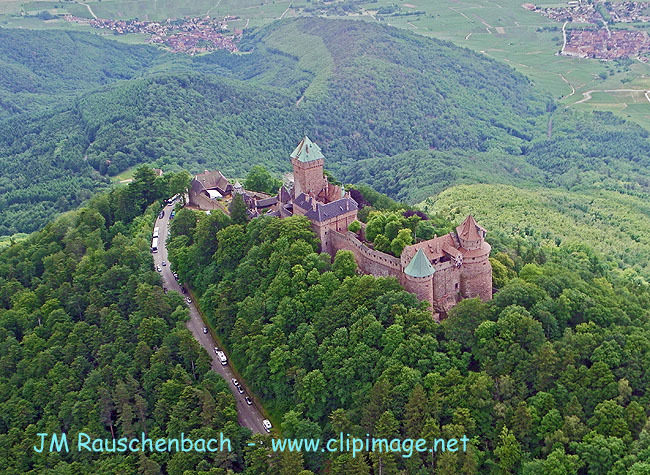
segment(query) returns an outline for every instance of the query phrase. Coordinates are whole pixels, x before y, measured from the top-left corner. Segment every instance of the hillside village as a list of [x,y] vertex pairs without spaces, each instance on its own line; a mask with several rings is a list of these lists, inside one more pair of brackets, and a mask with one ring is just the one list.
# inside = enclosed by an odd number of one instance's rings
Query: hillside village
[[[638,57],[643,62],[649,61],[645,54],[650,52],[650,37],[645,30],[612,28],[612,24],[619,23],[631,24],[650,22],[650,2],[601,2],[569,1],[566,6],[542,7],[532,4],[524,4],[524,8],[534,11],[555,21],[565,23],[565,43],[560,54],[568,56],[606,60]],[[585,28],[568,28],[567,24],[584,24]]]
[[238,51],[235,41],[241,36],[242,31],[235,29],[232,34],[227,34],[229,20],[238,19],[234,17],[226,17],[221,20],[207,16],[202,18],[196,17],[177,19],[168,19],[163,22],[144,21],[136,19],[130,20],[89,19],[77,17],[72,15],[65,15],[64,19],[69,22],[88,25],[94,28],[111,30],[115,35],[134,34],[150,34],[148,42],[168,47],[171,51],[193,55],[222,49],[232,52]]

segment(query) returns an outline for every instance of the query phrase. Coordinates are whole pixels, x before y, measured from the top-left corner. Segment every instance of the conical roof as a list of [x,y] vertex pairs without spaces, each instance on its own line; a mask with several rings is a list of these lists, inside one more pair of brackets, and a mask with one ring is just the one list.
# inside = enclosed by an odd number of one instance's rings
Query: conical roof
[[435,273],[435,270],[422,250],[423,249],[418,249],[418,250],[414,257],[413,257],[404,271],[409,276],[418,278],[421,277],[426,277],[430,276]]
[[320,159],[324,159],[324,155],[323,155],[319,146],[314,143],[306,136],[305,136],[294,150],[290,156],[292,159],[296,159],[302,162],[307,162],[314,161]]
[[463,239],[467,240],[472,241],[480,239],[478,232],[479,227],[472,215],[468,215],[462,224],[457,228],[457,232],[459,236]]

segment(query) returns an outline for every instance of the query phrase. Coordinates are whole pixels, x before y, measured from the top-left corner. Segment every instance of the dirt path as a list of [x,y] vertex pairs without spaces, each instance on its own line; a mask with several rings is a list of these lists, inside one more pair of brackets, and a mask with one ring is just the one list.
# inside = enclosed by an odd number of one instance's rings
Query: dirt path
[[447,7],[451,10],[457,13],[458,13],[468,20],[473,22],[475,20],[473,20],[466,15],[460,11],[454,8],[450,7]]
[[287,8],[282,14],[279,18],[280,19],[282,19],[287,12],[288,12],[291,7],[291,4],[289,4],[289,6]]
[[86,7],[91,15],[94,19],[98,19],[98,18],[95,14],[90,6],[91,5],[78,1],[75,2]]
[[601,92],[644,92],[644,95],[650,103],[650,97],[649,95],[650,91],[646,91],[639,89],[608,89],[606,90],[590,90],[582,93],[583,99],[577,101],[573,103],[574,105],[586,102],[592,98],[592,93]]
[[561,79],[571,87],[572,91],[569,95],[568,95],[564,97],[569,97],[575,94],[576,91],[574,87],[563,75],[558,73]]
[[221,1],[222,0],[218,0],[216,4],[206,12],[206,16],[209,16],[210,12],[215,9],[220,5]]

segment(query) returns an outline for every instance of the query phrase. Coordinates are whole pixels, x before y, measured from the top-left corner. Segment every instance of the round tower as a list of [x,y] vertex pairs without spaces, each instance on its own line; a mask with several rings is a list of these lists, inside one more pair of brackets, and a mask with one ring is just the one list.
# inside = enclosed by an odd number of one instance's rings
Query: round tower
[[402,284],[406,290],[416,295],[419,300],[427,301],[432,309],[434,301],[433,281],[435,270],[422,250],[418,249],[415,255],[403,271]]
[[492,299],[492,270],[489,258],[491,248],[489,244],[485,242],[486,230],[476,223],[473,217],[470,214],[461,225],[456,228],[457,237],[462,249],[463,256],[463,260],[461,268],[460,293],[463,298],[479,298],[484,301]]

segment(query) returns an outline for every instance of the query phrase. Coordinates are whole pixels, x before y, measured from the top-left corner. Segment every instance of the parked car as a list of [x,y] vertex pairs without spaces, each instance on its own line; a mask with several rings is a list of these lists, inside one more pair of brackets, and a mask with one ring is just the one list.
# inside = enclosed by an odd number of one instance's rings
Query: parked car
[[245,400],[248,405],[252,405],[252,400],[247,396],[246,395]]
[[156,268],[157,271],[160,272],[162,271],[160,270],[162,270],[160,265],[157,265]]
[[244,394],[244,390],[242,386],[239,384],[235,386],[237,387],[239,393],[242,394]]
[[226,355],[222,351],[218,351],[216,354],[220,361],[220,362],[222,365],[223,366],[227,365],[227,359]]
[[231,378],[231,380],[234,386],[239,386],[239,383],[237,379],[233,378]]
[[166,261],[163,260],[161,264],[163,265],[161,266],[167,266],[167,265]]
[[161,210],[159,214],[159,218],[162,219],[164,216],[164,210]]
[[206,334],[208,333],[208,329],[207,327],[203,327],[203,333]]
[[217,353],[220,351],[218,347],[215,346],[214,348],[214,352]]
[[272,425],[269,420],[266,419],[262,421],[262,424],[267,432],[270,432]]
[[192,301],[190,297],[186,297],[186,299],[185,299],[188,305],[192,303]]

